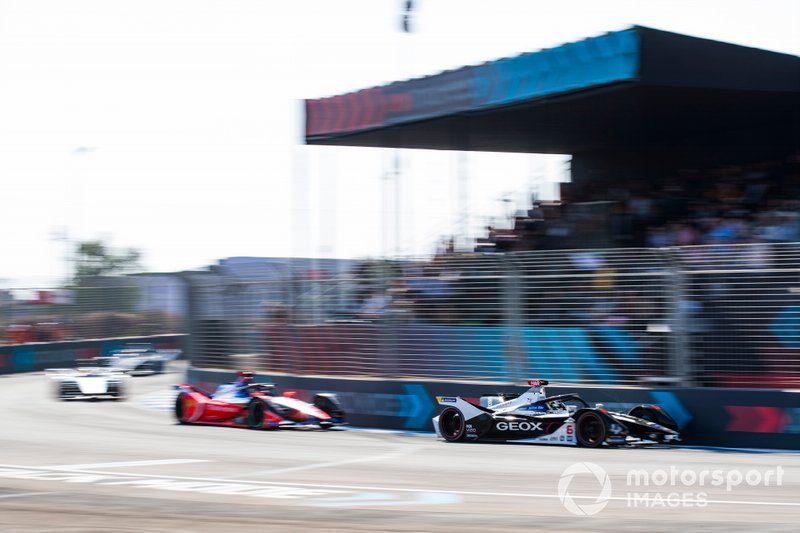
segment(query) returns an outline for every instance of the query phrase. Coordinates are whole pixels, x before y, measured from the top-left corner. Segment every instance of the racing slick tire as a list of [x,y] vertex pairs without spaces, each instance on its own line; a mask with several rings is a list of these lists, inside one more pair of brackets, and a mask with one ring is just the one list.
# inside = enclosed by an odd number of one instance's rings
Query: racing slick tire
[[148,375],[159,374],[163,373],[163,363],[158,362],[148,361],[138,366],[133,370],[132,374],[139,375]]
[[660,413],[656,412],[654,408],[645,406],[639,406],[632,408],[628,415],[661,425],[675,431],[679,431],[679,428],[672,418],[662,411]]
[[265,411],[267,407],[264,401],[254,397],[247,406],[247,412],[246,423],[250,429],[262,429],[265,417]]
[[109,388],[109,392],[112,400],[117,401],[126,400],[125,387],[121,384],[117,384],[116,386]]
[[607,431],[605,423],[600,414],[594,411],[585,411],[578,416],[576,423],[576,439],[579,446],[590,448],[595,448],[599,447],[605,442],[607,435]]
[[182,392],[176,396],[174,413],[177,420],[179,424],[189,424],[189,418],[186,414],[186,404],[188,400],[188,395]]
[[333,424],[341,424],[345,423],[345,413],[336,395],[332,394],[316,394],[313,399],[313,405],[330,416],[331,418],[331,423],[321,425],[322,428],[329,429],[335,426]]
[[644,407],[636,407],[629,412],[629,415],[646,421],[653,422],[657,422],[656,418],[654,414],[651,410]]
[[439,417],[439,430],[443,439],[448,442],[459,442],[464,440],[466,435],[466,421],[462,412],[458,409],[454,407],[446,407],[441,413]]

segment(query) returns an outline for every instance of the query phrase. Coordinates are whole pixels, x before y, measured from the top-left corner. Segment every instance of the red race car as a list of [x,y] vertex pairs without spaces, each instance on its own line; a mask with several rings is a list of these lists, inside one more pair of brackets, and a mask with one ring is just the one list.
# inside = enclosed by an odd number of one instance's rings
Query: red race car
[[321,393],[314,395],[313,404],[297,399],[295,391],[286,391],[282,396],[278,394],[274,385],[265,383],[252,383],[253,372],[241,372],[236,382],[220,385],[213,394],[208,394],[189,384],[175,385],[179,392],[175,404],[175,415],[179,423],[186,424],[219,425],[257,429],[271,429],[289,426],[317,426],[325,430],[345,423],[345,414],[338,400],[334,394]]

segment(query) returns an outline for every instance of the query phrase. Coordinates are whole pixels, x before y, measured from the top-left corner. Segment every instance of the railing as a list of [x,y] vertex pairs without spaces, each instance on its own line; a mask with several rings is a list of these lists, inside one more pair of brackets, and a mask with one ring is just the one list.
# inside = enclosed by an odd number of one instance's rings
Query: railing
[[148,276],[99,277],[83,280],[82,285],[58,288],[8,288],[0,290],[0,344],[15,345],[37,342],[53,342],[92,339],[186,333],[186,283],[177,275]]
[[621,384],[664,383],[707,386],[800,388],[800,243],[648,249],[563,250],[506,254],[452,254],[424,260],[364,261],[340,270],[288,268],[277,270],[269,280],[238,276],[224,270],[159,277],[135,276],[99,279],[80,287],[52,290],[7,289],[0,292],[0,345],[182,333],[190,332],[188,352],[197,366],[212,368],[250,368],[264,372],[516,382],[532,376],[573,383]]
[[189,283],[193,364],[213,368],[249,368],[264,372],[499,381],[518,381],[532,376],[573,383],[626,384],[661,382],[708,386],[763,387],[799,387],[800,381],[800,247],[796,243],[651,249],[569,250],[507,254],[446,255],[426,260],[364,262],[345,275],[315,271],[312,278],[299,271],[271,281],[243,281],[224,275],[199,276]]

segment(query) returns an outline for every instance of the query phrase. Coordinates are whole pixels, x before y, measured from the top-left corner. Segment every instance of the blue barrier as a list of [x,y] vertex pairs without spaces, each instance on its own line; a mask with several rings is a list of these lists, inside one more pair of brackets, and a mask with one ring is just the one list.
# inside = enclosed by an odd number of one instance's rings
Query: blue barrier
[[185,346],[187,335],[179,334],[177,335],[160,335],[154,336],[91,340],[69,341],[0,346],[0,374],[8,374],[40,371],[46,368],[61,367],[74,367],[83,354],[104,355],[129,343],[151,343],[159,347]]
[[[739,448],[800,449],[800,392],[778,390],[677,388],[667,387],[660,389],[629,387],[554,386],[547,387],[547,392],[552,395],[576,392],[591,404],[600,403],[613,410],[627,410],[638,404],[659,404],[679,423],[683,444]],[[388,380],[309,377],[281,374],[258,375],[256,380],[275,383],[280,389],[296,390],[307,399],[317,392],[337,393],[352,425],[377,428],[432,431],[431,418],[440,410],[434,399],[438,395],[477,398],[484,393],[509,392],[522,392],[528,388],[508,383],[486,384],[464,382],[421,380]],[[204,390],[212,390],[220,383],[234,380],[237,373],[191,368],[187,369],[186,382],[198,385]]]

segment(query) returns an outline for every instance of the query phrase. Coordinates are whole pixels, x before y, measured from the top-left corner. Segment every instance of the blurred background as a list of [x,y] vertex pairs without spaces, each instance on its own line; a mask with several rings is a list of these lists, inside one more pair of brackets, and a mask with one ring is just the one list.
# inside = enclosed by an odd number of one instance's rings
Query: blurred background
[[665,178],[604,176],[577,183],[570,155],[304,145],[304,99],[318,99],[553,47],[637,24],[797,56],[800,7],[793,1],[753,2],[559,2],[395,1],[201,2],[4,1],[0,2],[0,116],[0,173],[4,178],[0,228],[0,341],[5,345],[186,334],[195,364],[225,368],[249,365],[263,370],[513,381],[535,373],[570,382],[639,383],[650,380],[715,386],[732,385],[794,386],[798,379],[797,243],[800,238],[798,151],[747,161],[715,161],[682,169]]

